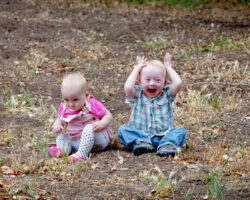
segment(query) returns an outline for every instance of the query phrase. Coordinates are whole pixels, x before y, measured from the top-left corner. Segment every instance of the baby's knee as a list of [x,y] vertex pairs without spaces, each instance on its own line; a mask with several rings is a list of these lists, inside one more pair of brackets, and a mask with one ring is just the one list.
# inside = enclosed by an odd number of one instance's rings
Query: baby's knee
[[60,134],[56,139],[56,143],[62,143],[68,140],[65,134]]
[[109,144],[110,143],[103,134],[104,133],[99,132],[97,133],[95,133],[94,141],[94,145],[93,146],[92,151],[101,151],[105,149]]
[[132,132],[136,130],[136,129],[127,124],[120,126],[120,128],[118,130],[117,134],[118,138],[123,137],[125,134],[125,136],[132,131]]
[[93,124],[88,124],[84,127],[83,132],[93,132]]
[[121,125],[118,130],[118,135],[120,133],[121,135],[122,132],[127,130],[129,126],[126,124],[125,125]]

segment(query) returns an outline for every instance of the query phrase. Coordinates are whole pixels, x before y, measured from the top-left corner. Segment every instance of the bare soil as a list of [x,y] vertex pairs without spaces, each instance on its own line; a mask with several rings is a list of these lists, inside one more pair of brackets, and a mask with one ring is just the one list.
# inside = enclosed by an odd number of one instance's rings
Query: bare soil
[[[163,7],[156,8],[152,5],[131,5],[115,3],[105,5],[94,1],[40,1],[18,0],[0,0],[0,85],[1,89],[0,116],[0,199],[148,199],[185,199],[185,195],[192,192],[192,199],[207,199],[206,178],[211,171],[218,172],[224,162],[222,156],[238,149],[244,153],[244,157],[237,154],[228,165],[223,177],[229,179],[223,193],[225,200],[249,199],[249,92],[249,56],[250,14],[249,9],[233,9],[229,10],[207,7],[194,11],[184,8],[170,10]],[[175,106],[180,115],[177,115],[176,123],[187,128],[188,132],[187,144],[177,158],[161,158],[154,154],[146,154],[136,157],[118,142],[116,133],[119,126],[128,122],[130,108],[125,102],[123,85],[132,68],[137,56],[143,55],[150,59],[163,59],[166,50],[173,55],[173,65],[184,81],[184,86]],[[90,92],[108,108],[113,115],[112,129],[116,135],[108,150],[98,153],[91,153],[88,161],[78,164],[68,163],[61,158],[52,158],[47,153],[47,149],[55,144],[56,135],[51,132],[51,125],[56,116],[57,108],[61,101],[60,92],[60,81],[65,74],[74,71],[78,71],[84,74],[88,81]],[[203,120],[198,124],[193,122],[188,96],[191,91],[201,91],[206,86],[205,94],[217,95],[221,102],[219,106],[214,102],[215,114],[212,119]],[[32,106],[28,109],[11,109],[7,107],[8,97],[24,94],[24,90],[31,95]],[[161,187],[146,178],[149,177],[169,177],[170,171],[174,176],[170,192]],[[214,43],[219,37],[222,41],[218,46]],[[222,44],[224,37],[228,43]],[[234,106],[230,98],[235,99]]]

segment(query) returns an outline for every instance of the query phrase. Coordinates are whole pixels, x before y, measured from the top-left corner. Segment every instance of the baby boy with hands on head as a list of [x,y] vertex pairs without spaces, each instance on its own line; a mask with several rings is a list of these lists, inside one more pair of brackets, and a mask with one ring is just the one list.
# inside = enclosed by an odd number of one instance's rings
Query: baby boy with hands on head
[[[129,123],[121,126],[118,130],[118,138],[121,144],[122,144],[133,151],[134,155],[138,156],[145,153],[156,151],[156,154],[160,156],[174,156],[178,154],[177,147],[182,147],[187,138],[187,131],[182,127],[174,127],[174,121],[172,103],[175,99],[176,94],[179,92],[182,86],[182,81],[179,75],[173,68],[171,62],[171,55],[166,52],[164,59],[164,64],[158,60],[153,60],[147,61],[146,57],[140,57],[137,64],[135,65],[133,70],[125,82],[124,88],[126,96],[126,100],[131,104],[131,113]],[[167,77],[171,79],[171,84],[167,85]],[[139,85],[135,85],[138,80]]]

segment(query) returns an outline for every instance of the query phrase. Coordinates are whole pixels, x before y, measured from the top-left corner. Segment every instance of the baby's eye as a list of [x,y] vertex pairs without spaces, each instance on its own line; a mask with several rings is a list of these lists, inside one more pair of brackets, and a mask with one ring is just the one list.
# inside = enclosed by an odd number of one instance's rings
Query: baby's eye
[[64,99],[65,102],[68,102],[68,99]]
[[74,101],[78,101],[78,99],[74,99]]
[[156,79],[157,83],[158,82],[162,81],[160,79]]
[[147,78],[146,81],[150,81],[151,80]]

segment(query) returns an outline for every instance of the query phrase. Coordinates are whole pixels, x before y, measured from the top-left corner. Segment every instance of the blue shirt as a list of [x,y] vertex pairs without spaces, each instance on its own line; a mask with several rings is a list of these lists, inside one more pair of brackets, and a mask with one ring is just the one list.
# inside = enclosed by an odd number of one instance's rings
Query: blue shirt
[[174,127],[174,121],[173,112],[171,104],[175,100],[175,96],[171,96],[169,84],[163,88],[161,95],[154,98],[150,98],[144,95],[141,85],[136,85],[136,93],[134,99],[132,99],[126,96],[126,100],[131,104],[131,113],[129,121],[129,125],[134,127],[142,131],[147,135],[152,136],[156,135],[161,136],[165,135],[167,130]]

